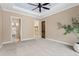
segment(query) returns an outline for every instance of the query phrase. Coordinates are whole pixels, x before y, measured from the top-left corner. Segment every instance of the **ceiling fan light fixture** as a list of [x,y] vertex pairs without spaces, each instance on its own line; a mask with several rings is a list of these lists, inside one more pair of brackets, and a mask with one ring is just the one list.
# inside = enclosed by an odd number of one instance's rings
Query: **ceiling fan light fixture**
[[49,9],[51,8],[45,7],[51,3],[47,3],[41,4],[43,3],[38,3],[38,5],[37,5],[30,3],[28,4],[34,6],[35,6],[37,7],[31,10],[36,10],[38,7],[39,9],[40,14],[42,12],[42,8],[47,10],[51,10]]

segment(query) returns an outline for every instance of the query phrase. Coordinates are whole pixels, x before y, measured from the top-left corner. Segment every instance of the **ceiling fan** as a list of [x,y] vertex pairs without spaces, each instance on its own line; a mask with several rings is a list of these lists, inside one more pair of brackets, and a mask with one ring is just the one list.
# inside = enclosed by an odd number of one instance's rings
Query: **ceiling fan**
[[51,8],[45,7],[51,3],[47,3],[41,4],[43,3],[38,3],[38,5],[30,3],[27,4],[34,6],[35,6],[37,7],[31,10],[35,10],[35,9],[39,8],[39,11],[41,14],[42,8],[47,10],[51,10],[49,9]]

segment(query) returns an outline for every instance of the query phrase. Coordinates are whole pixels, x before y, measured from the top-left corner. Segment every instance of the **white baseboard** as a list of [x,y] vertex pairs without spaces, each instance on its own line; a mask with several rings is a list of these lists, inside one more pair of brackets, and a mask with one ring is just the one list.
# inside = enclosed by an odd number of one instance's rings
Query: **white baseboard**
[[13,41],[6,41],[8,42],[3,42],[2,45],[10,43],[13,43]]
[[[10,43],[13,43],[15,41],[6,41],[8,42],[3,42],[2,45]],[[20,41],[32,40],[35,38],[27,38]]]
[[[45,38],[48,40],[50,40],[56,42],[67,45],[72,46],[74,46],[72,44],[65,42],[53,39]],[[1,46],[0,47],[2,47],[2,45],[10,43],[13,43],[13,41],[6,41],[8,42],[3,42]],[[33,40],[35,39],[33,38],[28,38],[21,40],[22,41]]]
[[20,41],[32,40],[35,38],[27,38]]
[[50,40],[56,42],[67,45],[72,46],[74,46],[72,44],[65,42],[53,39],[46,38],[48,39],[46,40]]

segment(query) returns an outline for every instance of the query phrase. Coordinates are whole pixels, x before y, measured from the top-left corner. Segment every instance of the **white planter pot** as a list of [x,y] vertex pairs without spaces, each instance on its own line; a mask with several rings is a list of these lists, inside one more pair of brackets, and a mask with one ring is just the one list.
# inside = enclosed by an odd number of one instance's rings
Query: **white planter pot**
[[73,44],[75,45],[73,47],[76,52],[79,52],[79,43],[78,42]]

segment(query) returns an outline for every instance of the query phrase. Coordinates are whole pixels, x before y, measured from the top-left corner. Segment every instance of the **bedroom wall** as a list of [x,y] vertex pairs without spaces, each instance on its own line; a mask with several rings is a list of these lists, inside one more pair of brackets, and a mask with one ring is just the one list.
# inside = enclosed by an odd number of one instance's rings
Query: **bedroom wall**
[[10,33],[11,33],[10,30],[11,30],[10,25],[11,16],[21,17],[22,19],[22,40],[25,39],[30,38],[34,38],[34,18],[24,15],[22,15],[10,12],[6,11],[3,11],[3,34],[4,38],[3,36],[3,42],[11,41],[10,36],[11,38]]
[[0,7],[0,45],[1,45],[2,37],[2,12],[1,11],[2,11]]
[[73,33],[67,35],[63,35],[64,31],[64,29],[58,29],[57,23],[59,22],[63,24],[70,24],[71,22],[72,17],[79,16],[79,6],[75,6],[77,7],[74,7],[70,9],[68,9],[64,11],[58,13],[47,17],[41,20],[45,20],[46,22],[46,38],[52,39],[53,41],[53,39],[56,40],[68,43],[72,44],[77,41],[78,41],[74,35]]

